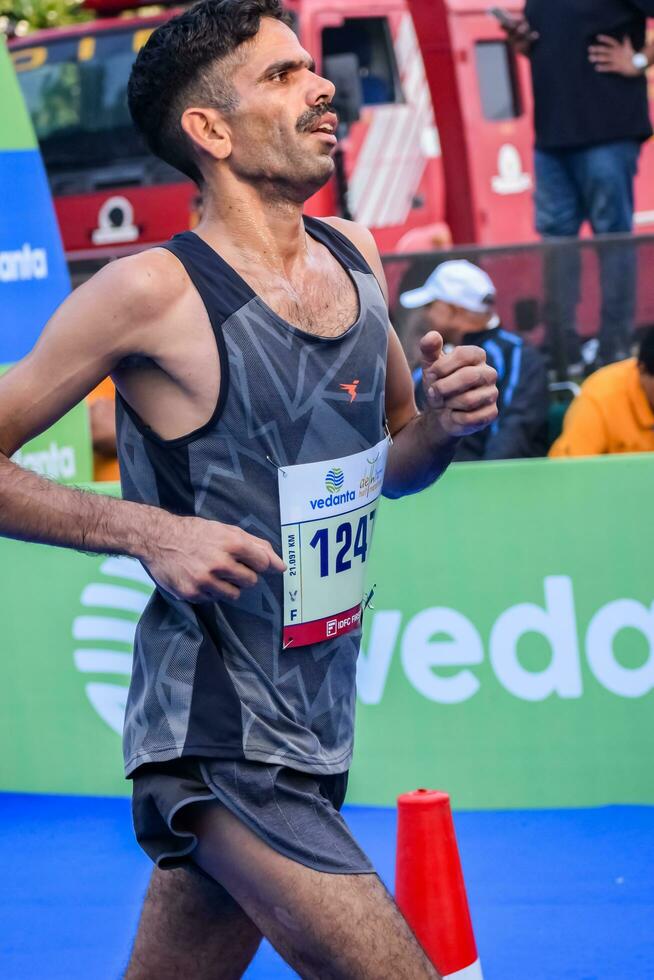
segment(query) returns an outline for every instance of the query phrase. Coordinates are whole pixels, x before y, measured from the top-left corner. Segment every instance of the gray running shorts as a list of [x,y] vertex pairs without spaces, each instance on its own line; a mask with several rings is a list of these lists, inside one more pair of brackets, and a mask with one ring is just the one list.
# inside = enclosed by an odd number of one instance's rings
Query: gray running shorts
[[346,792],[348,773],[321,775],[301,772],[282,766],[241,760],[235,761],[184,757],[170,762],[144,764],[133,773],[133,818],[137,840],[149,857],[162,869],[189,866],[194,867],[192,853],[197,844],[197,837],[179,828],[178,815],[183,808],[194,803],[211,803],[225,806],[253,832],[280,854],[320,872],[343,874],[373,873],[373,867],[354,839],[340,812]]

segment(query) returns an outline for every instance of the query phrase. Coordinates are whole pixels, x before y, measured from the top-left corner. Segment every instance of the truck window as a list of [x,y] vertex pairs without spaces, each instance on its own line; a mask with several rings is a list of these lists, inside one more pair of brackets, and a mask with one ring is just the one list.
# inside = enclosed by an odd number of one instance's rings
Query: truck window
[[383,17],[371,17],[369,18],[345,18],[341,26],[325,28],[322,34],[322,58],[342,54],[355,54],[359,60],[363,99],[364,105],[403,102],[392,40],[387,18]]
[[522,113],[515,69],[514,55],[505,41],[484,41],[475,43],[475,53],[478,82],[483,112],[486,120],[497,121],[520,117]]
[[132,31],[100,32],[94,36],[61,39],[38,49],[22,48],[13,50],[12,56],[20,84],[36,133],[48,173],[54,174],[71,167],[78,170],[117,160],[146,156],[147,150],[132,124],[127,106],[126,89],[129,73],[135,56],[136,36]]

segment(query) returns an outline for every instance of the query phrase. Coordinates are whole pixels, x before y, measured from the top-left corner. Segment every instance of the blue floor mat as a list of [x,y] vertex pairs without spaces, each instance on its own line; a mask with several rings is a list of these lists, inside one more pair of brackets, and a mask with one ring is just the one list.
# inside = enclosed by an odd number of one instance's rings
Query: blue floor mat
[[[654,807],[610,807],[582,810],[458,813],[455,821],[485,980],[654,980]],[[117,980],[122,974],[151,867],[132,837],[129,804],[127,800],[0,794],[0,862],[5,878],[0,901],[0,978],[11,980]],[[345,807],[346,818],[387,884],[393,886],[396,812],[376,808]],[[250,980],[279,980],[296,976],[265,943],[245,976]]]

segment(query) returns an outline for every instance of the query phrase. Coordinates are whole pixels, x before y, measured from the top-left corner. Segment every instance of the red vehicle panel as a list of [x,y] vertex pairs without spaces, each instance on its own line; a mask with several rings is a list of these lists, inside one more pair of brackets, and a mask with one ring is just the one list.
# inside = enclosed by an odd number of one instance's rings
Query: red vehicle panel
[[[510,53],[498,24],[488,13],[488,4],[477,0],[407,0],[420,42],[441,138],[446,185],[447,217],[456,243],[498,244],[524,242],[536,239],[533,223],[533,103],[528,59]],[[654,140],[644,145],[636,188],[636,230],[654,232]],[[502,7],[516,16],[525,8],[521,0],[508,0]],[[654,104],[654,81],[650,75],[650,103]]]
[[[326,56],[348,50],[358,55],[364,99],[360,120],[352,124],[342,142],[348,209],[354,218],[371,227],[382,252],[417,251],[457,243],[500,244],[533,241],[533,120],[528,61],[511,53],[499,27],[479,0],[288,0],[301,42],[314,55],[320,71]],[[114,255],[155,244],[192,225],[196,219],[197,191],[191,183],[147,154],[130,124],[124,92],[131,62],[154,26],[172,14],[172,10],[153,17],[124,19],[105,18],[64,29],[43,31],[11,43],[12,55],[44,154],[67,253],[72,259],[93,253]],[[636,193],[638,230],[654,231],[654,146],[644,148]],[[333,181],[308,203],[308,212],[319,216],[343,211],[344,202]],[[122,9],[123,0],[88,0],[103,12]],[[522,0],[508,0],[506,8],[518,14]]]

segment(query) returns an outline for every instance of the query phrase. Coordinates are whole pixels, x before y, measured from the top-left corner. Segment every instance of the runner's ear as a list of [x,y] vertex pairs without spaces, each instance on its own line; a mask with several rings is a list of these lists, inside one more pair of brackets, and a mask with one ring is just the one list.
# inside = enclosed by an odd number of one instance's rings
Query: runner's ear
[[181,126],[187,136],[192,142],[194,149],[200,160],[205,153],[215,160],[223,160],[230,156],[232,149],[231,132],[223,115],[216,109],[200,107],[189,107],[184,112],[181,118]]

